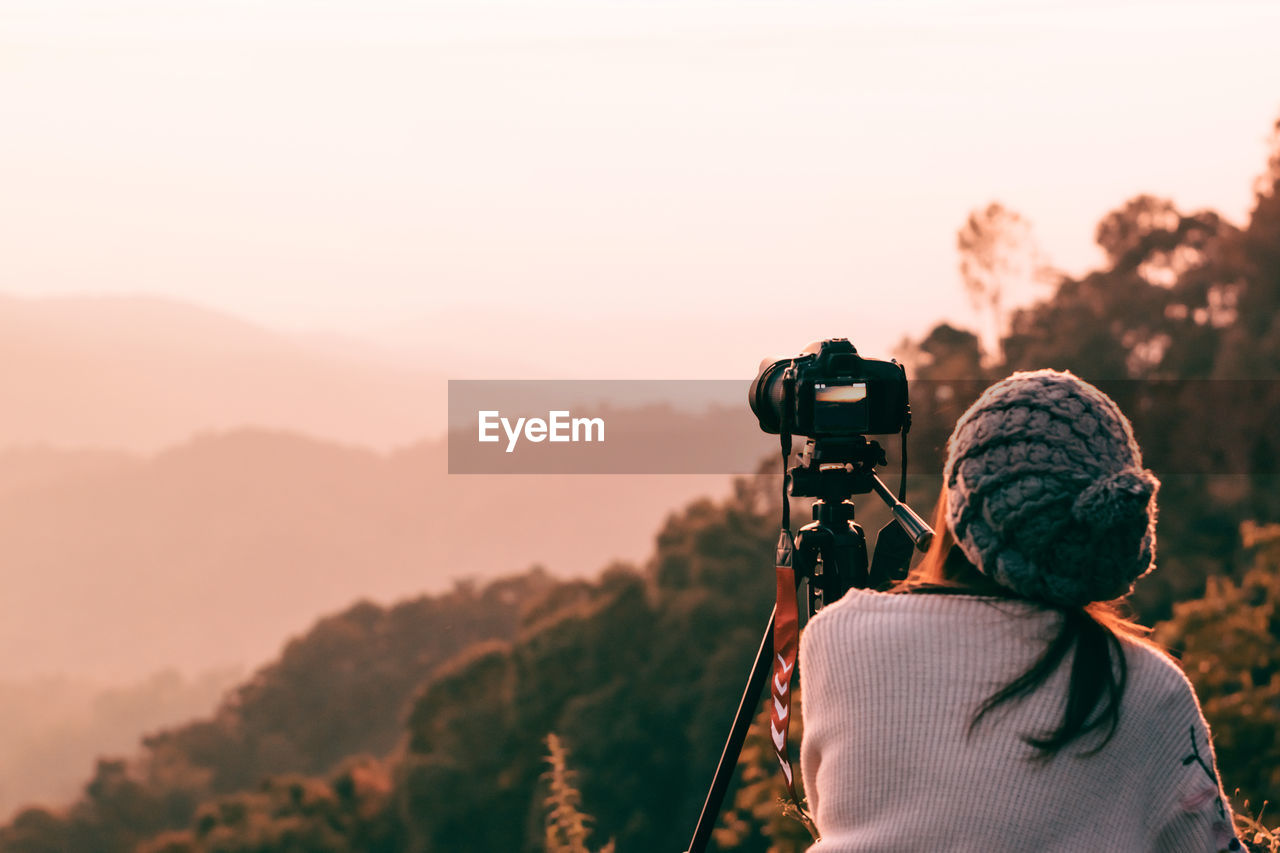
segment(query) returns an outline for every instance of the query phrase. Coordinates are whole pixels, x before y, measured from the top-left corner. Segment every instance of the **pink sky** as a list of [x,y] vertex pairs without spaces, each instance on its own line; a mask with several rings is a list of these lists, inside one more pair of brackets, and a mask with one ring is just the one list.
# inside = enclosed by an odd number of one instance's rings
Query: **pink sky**
[[1092,229],[1100,215],[1141,190],[1167,195],[1186,207],[1211,206],[1241,222],[1280,102],[1274,35],[1280,28],[1280,5],[1270,2],[759,2],[571,0],[512,2],[333,2],[205,0],[94,3],[87,0],[10,0],[0,12],[0,293],[157,293],[210,305],[282,329],[339,332],[439,357],[451,375],[532,376],[732,377],[750,375],[762,356],[789,354],[813,338],[843,333],[875,355],[944,317],[974,323],[955,271],[954,234],[970,209],[996,198],[1027,215],[1051,260],[1071,272],[1093,264]]

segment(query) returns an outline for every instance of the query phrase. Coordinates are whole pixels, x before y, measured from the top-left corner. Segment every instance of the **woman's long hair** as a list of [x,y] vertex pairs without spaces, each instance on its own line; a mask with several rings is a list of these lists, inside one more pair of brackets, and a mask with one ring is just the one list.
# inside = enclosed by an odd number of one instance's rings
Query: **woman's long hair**
[[[1090,755],[1102,749],[1115,734],[1128,673],[1120,637],[1155,647],[1146,637],[1149,630],[1120,615],[1116,602],[1097,602],[1078,607],[1065,607],[1039,602],[1041,606],[1058,611],[1062,616],[1059,629],[1042,654],[1027,670],[990,696],[976,711],[969,724],[970,733],[988,713],[1005,703],[1033,694],[1058,668],[1074,648],[1068,693],[1062,720],[1054,730],[1024,735],[1024,741],[1038,750],[1037,757],[1048,760],[1074,740],[1104,727],[1107,732],[1099,744],[1085,753]],[[947,492],[944,484],[933,520],[935,535],[929,549],[921,561],[893,591],[903,593],[965,593],[1009,599],[1022,598],[979,572],[966,558],[949,529],[946,512]]]

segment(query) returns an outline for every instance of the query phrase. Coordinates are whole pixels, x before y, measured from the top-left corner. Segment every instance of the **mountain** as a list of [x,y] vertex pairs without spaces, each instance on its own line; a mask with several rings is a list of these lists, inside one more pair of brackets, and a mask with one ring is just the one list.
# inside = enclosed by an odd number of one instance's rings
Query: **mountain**
[[100,754],[132,754],[142,736],[164,726],[171,726],[209,714],[229,687],[241,680],[241,670],[214,670],[190,678],[170,669],[133,683],[109,686],[63,677],[45,677],[22,682],[0,681],[0,804],[0,814],[7,814],[17,807],[31,803],[63,803],[71,801],[82,786],[85,773]]
[[[601,817],[613,833],[621,821],[636,840],[623,849],[662,849],[672,845],[645,843],[683,834],[691,822],[747,672],[775,588],[769,566],[777,509],[774,482],[742,480],[725,501],[698,500],[670,514],[647,550],[646,569],[616,566],[591,581],[565,580],[534,570],[484,584],[462,583],[447,591],[382,607],[363,600],[319,620],[226,697],[213,715],[148,735],[139,755],[100,757],[78,801],[67,807],[26,809],[0,828],[0,851],[163,851],[262,850],[366,851],[535,849],[521,840],[541,812],[542,741],[548,731],[561,732],[577,748],[576,759],[602,771],[581,777],[594,809],[611,793]],[[298,774],[326,774],[333,785]]]
[[258,663],[316,617],[360,598],[387,600],[442,588],[458,578],[494,577],[541,563],[558,574],[583,575],[617,560],[639,560],[667,511],[692,497],[724,490],[728,478],[715,476],[449,476],[443,439],[382,453],[277,431],[244,429],[204,434],[154,455],[61,453],[47,449],[0,454],[0,553],[4,554],[7,582],[0,604],[0,678],[27,678],[56,672],[105,680],[138,679],[171,666],[190,673],[220,666]]
[[174,300],[151,297],[77,297],[30,299],[0,295],[0,448],[37,443],[61,446],[91,446],[151,452],[183,440],[200,430],[233,428],[248,424],[305,433],[332,440],[388,448],[444,432],[446,375],[396,363],[394,358],[348,342],[279,334],[221,313]]

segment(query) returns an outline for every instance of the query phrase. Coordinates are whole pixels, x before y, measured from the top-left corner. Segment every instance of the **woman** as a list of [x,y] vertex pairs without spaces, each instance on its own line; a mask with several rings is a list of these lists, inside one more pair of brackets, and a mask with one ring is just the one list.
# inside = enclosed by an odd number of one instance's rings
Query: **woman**
[[811,619],[800,644],[804,729],[801,758],[805,788],[821,838],[813,853],[852,851],[1127,851],[1146,853],[1205,853],[1242,850],[1217,774],[1209,733],[1191,685],[1176,664],[1105,603],[1124,595],[1153,566],[1157,479],[1145,469],[1129,423],[1109,396],[1071,374],[1046,370],[1015,374],[989,388],[959,420],[949,440],[933,545],[906,582],[890,593],[853,590]]

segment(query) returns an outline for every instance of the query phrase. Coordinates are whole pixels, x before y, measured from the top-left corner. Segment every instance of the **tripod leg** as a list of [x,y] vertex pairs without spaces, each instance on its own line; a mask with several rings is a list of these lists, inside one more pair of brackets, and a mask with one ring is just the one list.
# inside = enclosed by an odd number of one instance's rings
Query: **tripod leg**
[[704,853],[720,811],[763,689],[771,669],[773,650],[774,613],[770,617],[729,734],[717,767],[693,836],[686,853]]

